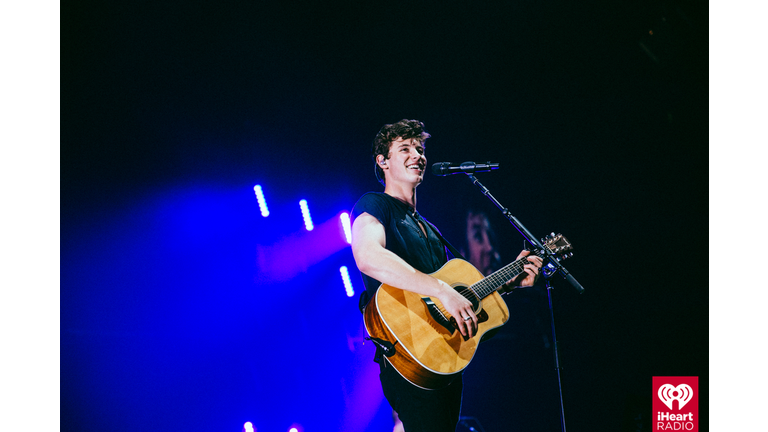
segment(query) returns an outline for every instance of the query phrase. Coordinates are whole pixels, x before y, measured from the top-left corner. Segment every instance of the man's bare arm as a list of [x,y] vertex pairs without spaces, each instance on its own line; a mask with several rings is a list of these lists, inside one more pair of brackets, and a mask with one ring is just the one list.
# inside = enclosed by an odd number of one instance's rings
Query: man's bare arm
[[[472,338],[477,330],[477,318],[469,301],[446,283],[425,273],[418,271],[394,253],[386,249],[386,236],[384,226],[373,216],[367,213],[363,213],[355,219],[352,228],[352,252],[358,267],[361,272],[385,284],[422,295],[438,298],[448,313],[455,317],[462,335]],[[466,321],[462,318],[471,317]]]

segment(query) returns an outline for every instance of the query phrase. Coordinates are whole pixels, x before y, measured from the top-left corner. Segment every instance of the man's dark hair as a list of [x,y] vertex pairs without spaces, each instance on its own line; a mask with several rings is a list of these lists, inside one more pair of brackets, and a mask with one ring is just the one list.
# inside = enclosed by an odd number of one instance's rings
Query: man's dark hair
[[417,120],[410,120],[404,119],[396,123],[384,125],[375,137],[372,148],[372,155],[374,160],[376,176],[380,183],[384,184],[384,175],[383,171],[377,163],[376,159],[379,154],[384,155],[385,160],[389,158],[391,143],[399,137],[403,139],[409,139],[414,138],[423,145],[431,135],[426,131],[423,123]]

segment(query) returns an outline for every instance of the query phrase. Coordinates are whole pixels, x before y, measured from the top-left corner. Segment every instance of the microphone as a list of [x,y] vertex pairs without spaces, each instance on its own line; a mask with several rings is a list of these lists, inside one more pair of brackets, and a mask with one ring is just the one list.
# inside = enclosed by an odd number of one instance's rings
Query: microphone
[[491,163],[490,161],[485,163],[464,162],[459,165],[455,165],[450,162],[441,162],[433,164],[432,169],[432,174],[439,176],[443,176],[451,174],[462,173],[470,174],[476,172],[484,172],[493,170],[499,168],[499,163]]

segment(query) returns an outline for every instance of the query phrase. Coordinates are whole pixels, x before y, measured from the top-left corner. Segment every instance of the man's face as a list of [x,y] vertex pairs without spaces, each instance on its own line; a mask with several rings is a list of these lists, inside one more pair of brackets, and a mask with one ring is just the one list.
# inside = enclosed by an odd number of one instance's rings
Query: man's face
[[424,154],[424,147],[416,138],[403,139],[399,137],[390,144],[389,159],[386,160],[386,168],[382,167],[385,171],[386,183],[395,182],[414,183],[412,184],[417,185],[423,181],[427,160]]

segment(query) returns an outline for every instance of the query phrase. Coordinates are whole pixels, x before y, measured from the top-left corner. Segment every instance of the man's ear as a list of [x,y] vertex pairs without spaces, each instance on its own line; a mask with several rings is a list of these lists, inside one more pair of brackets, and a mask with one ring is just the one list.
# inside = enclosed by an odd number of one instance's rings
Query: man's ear
[[378,155],[377,157],[377,161],[378,165],[382,168],[386,167],[386,161],[383,155]]

